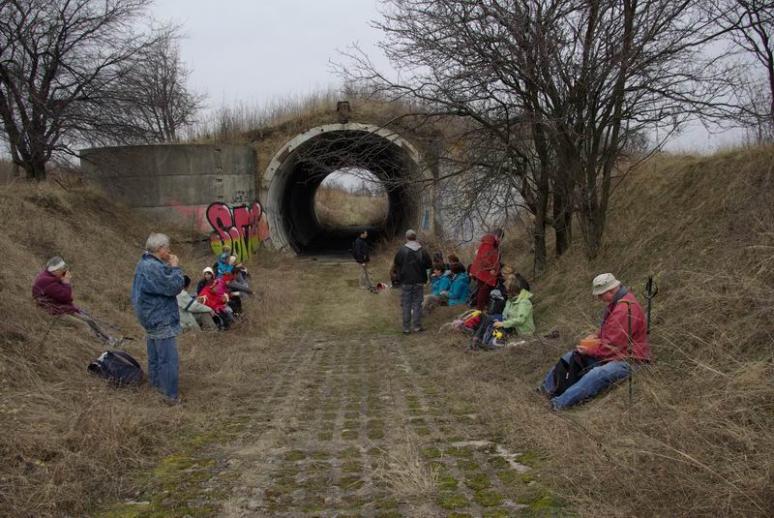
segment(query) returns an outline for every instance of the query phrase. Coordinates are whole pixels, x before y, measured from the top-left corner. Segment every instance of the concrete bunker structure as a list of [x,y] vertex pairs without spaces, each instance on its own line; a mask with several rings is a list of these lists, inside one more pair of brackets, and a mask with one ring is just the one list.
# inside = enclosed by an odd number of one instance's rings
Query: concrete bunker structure
[[221,202],[233,205],[252,202],[255,198],[255,182],[256,160],[255,151],[248,145],[224,145],[187,144],[183,145],[139,145],[106,147],[81,150],[81,167],[87,177],[98,185],[109,195],[138,212],[165,223],[189,229],[194,233],[205,235],[212,231],[205,217],[207,207],[214,202]]
[[410,143],[392,131],[376,126],[357,123],[320,125],[296,136],[284,145],[274,156],[262,176],[259,192],[269,219],[274,245],[282,249],[287,248],[303,254],[323,253],[329,250],[347,250],[357,233],[351,229],[333,229],[322,227],[315,214],[314,205],[315,193],[327,175],[344,167],[367,170],[382,182],[388,197],[388,213],[383,226],[366,228],[374,238],[393,237],[412,227],[428,231],[432,218],[424,207],[431,207],[432,203],[426,203],[421,181],[424,177],[418,152]]
[[[318,221],[315,211],[315,195],[326,175],[348,168],[365,169],[381,182],[388,197],[388,212],[383,224],[366,228],[374,239],[396,237],[410,227],[426,233],[433,231],[431,178],[422,166],[419,153],[411,143],[397,133],[376,125],[356,123],[323,124],[281,140],[273,139],[273,147],[261,146],[258,140],[252,145],[180,144],[120,146],[86,149],[81,152],[81,166],[87,176],[115,199],[164,224],[189,230],[193,237],[210,238],[222,242],[226,239],[240,239],[242,248],[253,248],[262,244],[301,254],[318,254],[334,251],[341,253],[349,248],[360,227],[331,229]],[[259,233],[241,218],[219,217],[225,207],[249,207],[253,215],[256,200],[258,204]],[[258,164],[268,162],[266,171],[259,171]]]

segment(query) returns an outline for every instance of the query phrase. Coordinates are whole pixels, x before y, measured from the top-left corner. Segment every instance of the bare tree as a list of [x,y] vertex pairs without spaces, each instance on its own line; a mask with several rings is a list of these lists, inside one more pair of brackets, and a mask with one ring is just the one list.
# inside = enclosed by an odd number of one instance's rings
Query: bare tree
[[[735,96],[738,102],[739,111],[737,118],[746,126],[756,128],[758,140],[770,140],[774,135],[774,0],[722,0],[715,6],[720,26],[729,36],[735,48],[744,56],[751,59],[752,63],[743,63],[734,67],[732,79],[735,85]],[[739,58],[739,52],[733,56]]]
[[102,126],[108,140],[119,143],[133,143],[174,142],[178,140],[180,130],[193,124],[196,116],[203,106],[204,96],[195,94],[188,89],[187,83],[190,73],[180,58],[176,29],[165,27],[158,31],[153,38],[153,43],[143,48],[131,59],[126,61],[124,76],[113,88],[109,96],[113,101],[115,107],[106,111]]
[[5,136],[14,163],[22,167],[30,179],[43,180],[46,175],[46,163],[56,154],[73,154],[75,146],[107,135],[114,127],[104,120],[115,107],[115,86],[127,77],[128,65],[157,43],[158,36],[136,31],[135,25],[141,15],[145,14],[151,0],[0,0],[0,109]]
[[621,160],[634,135],[647,134],[658,128],[666,136],[722,94],[722,84],[714,81],[700,51],[709,38],[713,23],[694,0],[387,0],[383,20],[375,24],[386,34],[383,49],[402,76],[396,81],[380,73],[363,54],[352,52],[348,76],[394,98],[415,98],[435,108],[436,112],[464,117],[479,128],[491,144],[498,147],[499,164],[491,170],[502,175],[502,182],[518,185],[524,200],[534,213],[536,262],[545,256],[545,223],[553,224],[561,248],[568,244],[572,212],[577,212],[588,256],[594,257],[601,246],[609,200],[617,177],[625,172]]

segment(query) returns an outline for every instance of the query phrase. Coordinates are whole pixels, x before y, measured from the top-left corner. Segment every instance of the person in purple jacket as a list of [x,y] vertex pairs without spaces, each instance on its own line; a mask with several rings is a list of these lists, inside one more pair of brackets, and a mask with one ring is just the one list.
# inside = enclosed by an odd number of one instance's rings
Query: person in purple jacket
[[50,314],[56,316],[66,316],[88,325],[93,334],[101,341],[111,346],[116,346],[122,341],[109,335],[103,328],[88,312],[74,304],[71,281],[72,275],[68,266],[61,257],[55,256],[48,260],[44,269],[36,277],[32,287],[32,295],[37,304]]

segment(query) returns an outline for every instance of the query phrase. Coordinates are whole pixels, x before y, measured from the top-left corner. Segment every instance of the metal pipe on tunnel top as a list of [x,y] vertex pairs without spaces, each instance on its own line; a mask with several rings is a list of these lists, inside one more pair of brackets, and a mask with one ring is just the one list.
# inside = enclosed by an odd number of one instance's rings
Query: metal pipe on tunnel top
[[381,181],[388,196],[388,213],[382,235],[391,238],[410,228],[432,233],[433,217],[432,191],[423,188],[416,180],[430,180],[430,173],[421,167],[420,155],[412,144],[396,133],[378,126],[356,123],[320,125],[298,135],[285,144],[274,156],[262,176],[259,188],[272,233],[272,244],[278,248],[303,253],[316,253],[328,250],[348,248],[354,236],[351,229],[330,230],[321,226],[314,212],[314,195],[322,180],[334,170],[350,167],[368,170]]

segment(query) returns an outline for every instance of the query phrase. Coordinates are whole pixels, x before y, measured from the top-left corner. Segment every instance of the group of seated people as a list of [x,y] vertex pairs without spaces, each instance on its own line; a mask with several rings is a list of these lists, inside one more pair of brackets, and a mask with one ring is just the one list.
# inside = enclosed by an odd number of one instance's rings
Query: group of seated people
[[202,278],[197,282],[195,294],[189,292],[192,281],[188,275],[184,276],[184,288],[177,296],[180,313],[180,324],[183,329],[202,330],[226,330],[239,318],[242,312],[242,299],[244,294],[254,294],[248,284],[248,273],[245,267],[237,262],[237,257],[232,255],[229,246],[224,246],[215,263],[212,267],[205,267],[202,272]]
[[[630,377],[637,368],[652,361],[644,311],[632,292],[610,273],[596,275],[592,282],[592,295],[605,305],[599,331],[585,337],[574,349],[564,354],[556,364],[548,370],[537,392],[547,397],[552,409],[558,410],[567,408],[592,398],[614,384]],[[529,284],[523,276],[500,262],[499,244],[503,234],[497,231],[483,237],[472,265],[468,270],[470,285],[467,303],[472,309],[463,314],[455,327],[473,333],[469,350],[492,350],[505,343],[509,336],[530,336],[536,332]],[[426,298],[427,303],[436,303],[432,295]],[[442,278],[437,281],[441,287],[450,286],[447,281],[442,285]]]
[[[500,264],[498,255],[496,265],[486,265],[487,282],[491,281],[492,285],[481,286],[481,266],[480,253],[467,270],[455,254],[450,254],[448,263],[444,262],[442,253],[436,252],[433,257],[433,264],[430,277],[430,294],[424,297],[423,310],[426,314],[432,312],[437,306],[469,306],[477,309],[468,314],[469,320],[462,328],[474,333],[470,349],[491,350],[504,343],[508,335],[532,335],[535,330],[529,283],[522,275],[514,271],[510,266]],[[480,292],[486,290],[486,304],[479,309]]]
[[439,306],[457,306],[468,302],[470,280],[465,267],[454,254],[450,254],[448,263],[444,263],[442,253],[436,252],[433,258],[430,279],[430,293],[424,297],[423,310],[427,315]]

